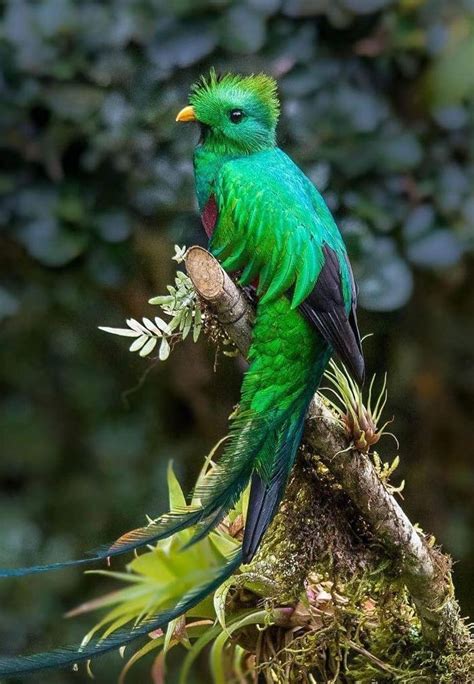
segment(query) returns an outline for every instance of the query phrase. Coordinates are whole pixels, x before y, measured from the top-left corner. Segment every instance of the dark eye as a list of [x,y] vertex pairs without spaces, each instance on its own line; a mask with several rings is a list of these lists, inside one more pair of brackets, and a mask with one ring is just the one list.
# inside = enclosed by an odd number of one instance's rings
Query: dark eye
[[241,122],[244,116],[243,110],[239,109],[232,109],[229,114],[229,118],[232,123],[236,124]]

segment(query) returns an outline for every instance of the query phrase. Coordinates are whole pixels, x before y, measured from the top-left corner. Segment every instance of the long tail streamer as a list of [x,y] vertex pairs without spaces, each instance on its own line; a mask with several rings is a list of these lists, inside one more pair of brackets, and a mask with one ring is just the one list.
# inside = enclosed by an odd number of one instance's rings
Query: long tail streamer
[[106,545],[88,553],[84,558],[17,568],[0,568],[0,578],[24,577],[29,575],[87,565],[129,552],[169,537],[180,531],[212,519],[214,522],[208,529],[215,527],[231,508],[235,505],[250,479],[255,458],[263,449],[276,417],[272,414],[261,417],[256,417],[242,411],[232,422],[228,445],[219,461],[219,465],[215,468],[196,492],[202,505],[194,510],[169,512],[147,526],[132,530],[110,545]]
[[184,614],[199,603],[207,596],[213,592],[228,578],[237,571],[242,561],[242,554],[240,549],[228,562],[215,573],[211,581],[206,584],[198,586],[187,593],[172,607],[167,610],[149,617],[134,628],[122,628],[102,640],[98,640],[83,647],[79,646],[68,646],[41,653],[15,657],[0,657],[0,677],[4,677],[35,672],[42,670],[72,666],[78,662],[91,659],[126,645],[160,628],[164,628],[170,621]]

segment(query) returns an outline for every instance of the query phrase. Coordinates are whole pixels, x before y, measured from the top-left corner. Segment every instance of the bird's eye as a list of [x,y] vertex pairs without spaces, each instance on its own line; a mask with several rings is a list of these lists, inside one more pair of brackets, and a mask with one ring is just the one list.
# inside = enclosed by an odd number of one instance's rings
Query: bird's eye
[[236,124],[241,122],[244,116],[243,110],[239,109],[232,109],[229,114],[229,118],[232,123]]

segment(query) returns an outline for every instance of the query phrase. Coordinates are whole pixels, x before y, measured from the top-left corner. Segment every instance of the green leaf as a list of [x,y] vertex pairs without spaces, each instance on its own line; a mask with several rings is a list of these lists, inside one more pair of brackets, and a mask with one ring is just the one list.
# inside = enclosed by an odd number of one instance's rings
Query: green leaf
[[154,349],[158,341],[156,337],[152,337],[154,338],[149,338],[148,340],[139,353],[140,357],[144,357],[150,354]]
[[179,684],[187,684],[190,680],[189,676],[192,665],[202,651],[214,638],[220,634],[221,630],[220,624],[208,629],[202,635],[193,645],[186,656],[180,672]]
[[182,617],[178,617],[170,622],[167,626],[165,636],[163,647],[163,654],[165,655],[172,646],[172,643],[174,639],[174,635],[177,625],[182,621]]
[[198,338],[199,338],[202,327],[202,313],[199,305],[197,303],[195,310],[194,320],[193,339],[194,342],[197,342]]
[[266,610],[254,612],[233,623],[215,639],[210,656],[210,662],[211,670],[215,684],[227,684],[224,668],[224,651],[228,640],[235,631],[252,624],[269,624],[269,613]]
[[141,349],[145,344],[149,338],[145,335],[142,335],[139,337],[130,345],[129,350],[131,352],[135,352]]
[[171,333],[169,326],[164,320],[157,316],[153,319],[157,327],[163,332],[167,334]]
[[142,554],[132,560],[128,567],[135,573],[138,573],[141,577],[142,583],[144,578],[150,581],[150,585],[154,585],[156,591],[171,582],[175,581],[175,573],[166,560],[164,556],[164,551],[160,548],[156,548],[155,550]]
[[173,462],[170,460],[167,470],[167,482],[169,493],[169,506],[170,510],[178,510],[186,507],[186,500],[185,496],[173,469]]
[[192,312],[188,309],[185,313],[184,319],[183,330],[182,336],[183,340],[187,337],[191,329],[193,323],[193,319]]
[[224,557],[226,557],[232,553],[240,546],[240,542],[224,532],[220,531],[212,531],[209,536],[209,540],[219,553]]
[[159,357],[160,361],[164,361],[169,357],[170,351],[170,346],[168,340],[164,337],[163,336],[160,346],[159,353]]
[[164,304],[168,304],[172,302],[173,298],[173,297],[169,295],[165,295],[163,296],[156,296],[148,300],[148,303],[152,305],[156,305],[163,306]]
[[170,322],[169,325],[170,329],[173,330],[177,328],[177,327],[181,327],[181,322],[183,318],[184,314],[184,310],[179,310],[173,317]]
[[245,675],[243,667],[243,661],[246,655],[245,649],[241,645],[236,645],[235,648],[233,662],[233,666],[236,677],[240,680],[245,681]]
[[146,327],[138,322],[138,321],[132,318],[126,320],[127,324],[131,328],[142,334],[147,334],[148,336],[148,331]]
[[230,588],[234,582],[234,578],[231,577],[223,583],[215,592],[213,598],[213,604],[216,614],[218,620],[224,630],[226,630],[226,612],[225,612],[227,596]]
[[128,337],[136,337],[141,334],[135,330],[128,328],[117,328],[102,326],[98,326],[98,329],[111,334]]
[[[135,588],[138,595],[133,601],[130,594],[123,594],[123,602],[107,613],[85,636],[82,642],[83,646],[87,644],[97,632],[101,630],[107,625],[109,626],[106,632],[108,634],[131,621],[140,613],[143,602],[141,598],[148,593],[147,588],[142,585],[139,590]],[[100,636],[103,638],[104,634]]]
[[148,318],[144,317],[142,320],[144,325],[155,335],[161,336],[161,332],[159,328],[155,325],[155,323]]

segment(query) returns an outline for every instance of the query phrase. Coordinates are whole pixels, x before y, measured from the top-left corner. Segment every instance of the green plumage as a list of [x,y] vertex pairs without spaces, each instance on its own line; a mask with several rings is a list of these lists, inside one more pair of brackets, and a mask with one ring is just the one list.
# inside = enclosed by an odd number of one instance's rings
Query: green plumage
[[242,550],[202,586],[195,588],[167,611],[153,616],[138,628],[118,632],[82,649],[78,646],[62,648],[51,652],[14,658],[0,658],[0,676],[64,666],[106,652],[154,630],[181,615],[211,592],[243,562],[250,562],[280,503],[301,439],[306,411],[332,353],[337,352],[359,383],[363,380],[364,366],[356,320],[356,291],[343,240],[322,197],[298,167],[277,147],[275,130],[279,112],[275,81],[265,75],[249,76],[227,75],[220,79],[212,72],[192,88],[191,106],[179,113],[178,120],[197,120],[201,127],[201,139],[194,156],[197,197],[205,229],[210,237],[210,248],[226,270],[238,273],[240,284],[256,287],[258,302],[249,359],[250,364],[243,381],[239,409],[231,424],[231,435],[223,455],[199,495],[202,507],[192,511],[170,512],[148,527],[140,528],[85,558],[44,566],[0,570],[0,576],[13,577],[89,563],[126,552],[167,537],[187,527],[198,526],[192,544],[216,526],[237,501],[250,480],[251,486]]
[[[299,445],[304,417],[311,398],[319,383],[333,349],[338,349],[361,379],[363,366],[355,317],[355,291],[344,244],[333,218],[319,193],[300,170],[275,144],[275,128],[279,111],[274,82],[266,76],[244,77],[229,75],[220,80],[212,72],[210,78],[196,87],[191,98],[196,118],[202,125],[202,142],[195,151],[194,162],[198,200],[206,227],[211,234],[210,249],[228,272],[240,272],[239,282],[244,285],[256,284],[258,299],[256,322],[249,357],[250,365],[243,382],[240,412],[235,419],[234,436],[222,465],[242,473],[239,492],[252,472],[252,486],[243,547],[245,561],[251,559],[278,506]],[[321,294],[325,318],[322,323],[317,300],[313,306],[319,325],[298,308],[312,296],[318,298],[318,281],[323,273]],[[262,436],[258,450],[246,446],[245,441],[256,432]],[[211,204],[215,209],[212,226],[207,215]],[[234,123],[236,109],[242,113]],[[331,264],[327,264],[327,254],[331,254]]]

